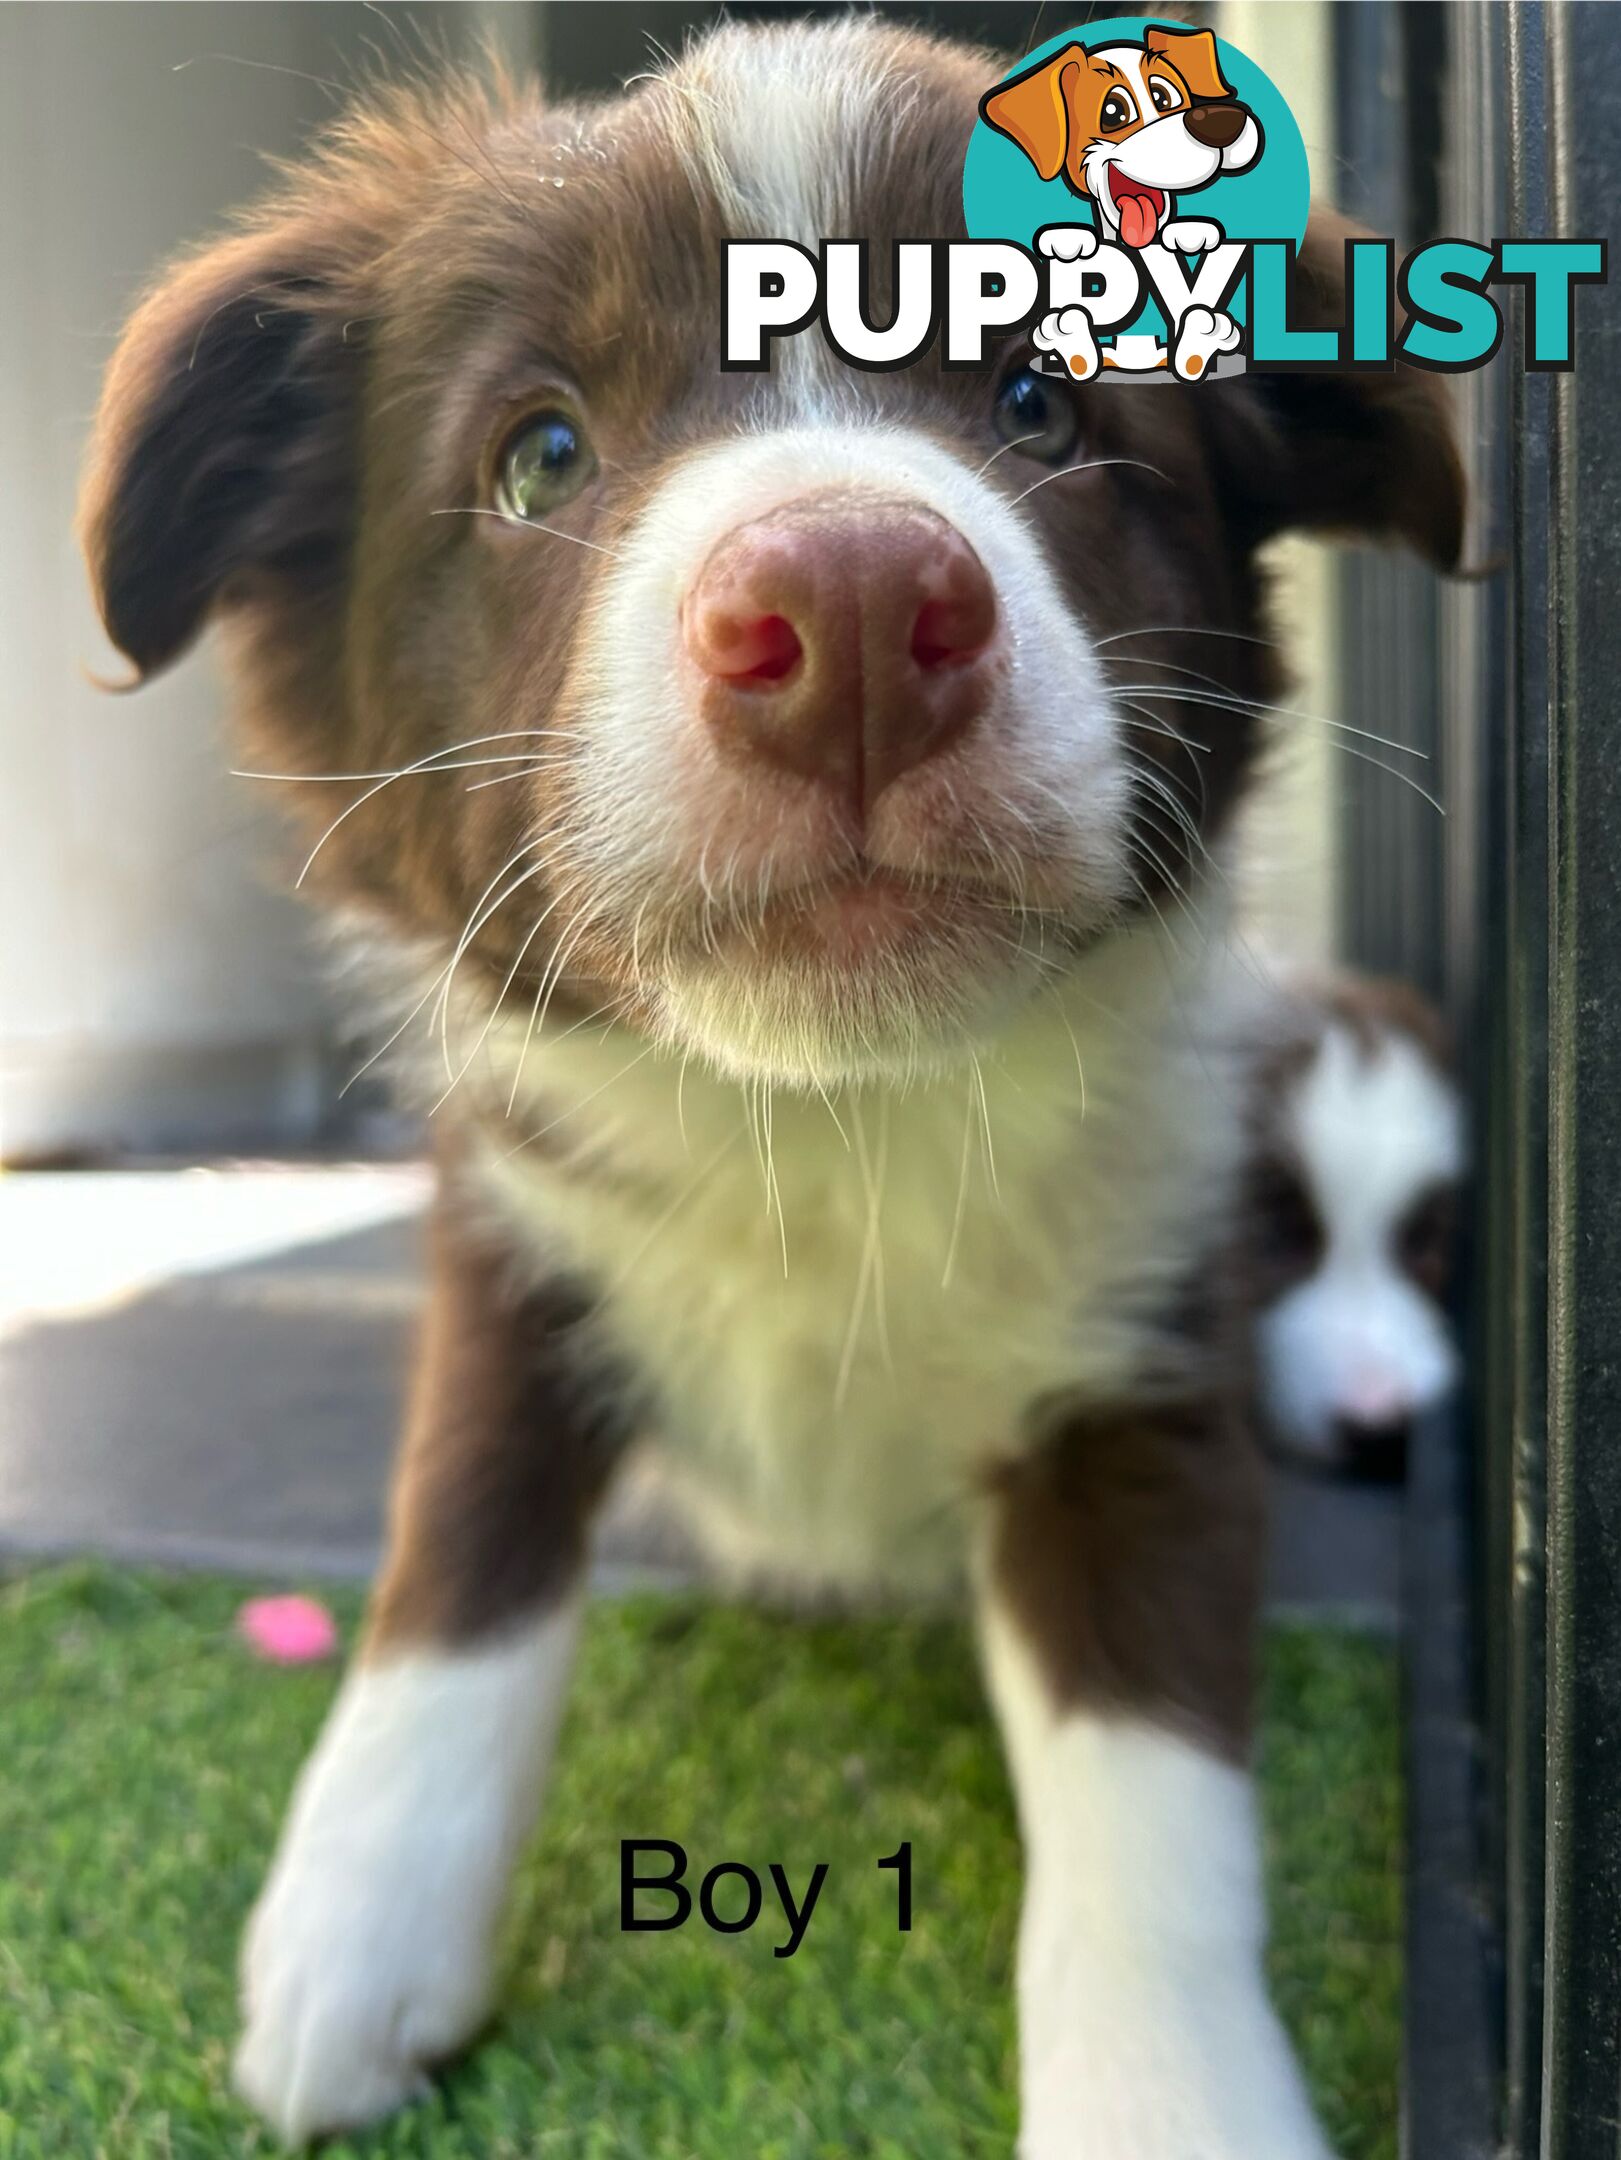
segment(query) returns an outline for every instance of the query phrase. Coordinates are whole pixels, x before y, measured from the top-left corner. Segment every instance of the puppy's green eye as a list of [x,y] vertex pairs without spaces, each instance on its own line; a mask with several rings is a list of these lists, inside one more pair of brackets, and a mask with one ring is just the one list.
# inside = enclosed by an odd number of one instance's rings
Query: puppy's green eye
[[1021,456],[1056,465],[1068,458],[1074,449],[1079,429],[1077,411],[1065,384],[1045,378],[1024,364],[1006,374],[998,390],[995,403],[995,426],[1003,444]]
[[502,513],[517,520],[540,522],[579,494],[597,470],[597,459],[581,422],[564,408],[548,408],[527,417],[509,436],[499,456],[496,477],[496,505]]

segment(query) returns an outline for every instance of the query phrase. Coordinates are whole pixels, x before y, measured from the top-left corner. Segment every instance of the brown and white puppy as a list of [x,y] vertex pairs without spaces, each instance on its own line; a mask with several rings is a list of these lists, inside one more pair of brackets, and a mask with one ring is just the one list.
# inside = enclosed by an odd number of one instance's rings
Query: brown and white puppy
[[1346,974],[1294,990],[1273,1048],[1261,1065],[1250,1189],[1258,1273],[1258,1372],[1263,1419],[1277,1447],[1307,1460],[1383,1472],[1399,1470],[1410,1421],[1445,1398],[1457,1379],[1458,1357],[1442,1301],[1450,1278],[1451,1236],[1464,1160],[1462,1108],[1438,1015],[1406,984]]
[[[1262,1983],[1259,1857],[1247,1761],[1260,1510],[1254,1438],[1223,1347],[1244,1106],[1201,1036],[1221,972],[1218,854],[1275,683],[1254,550],[1283,525],[1353,526],[1456,555],[1460,477],[1432,384],[1397,373],[1123,394],[1039,382],[1015,347],[984,372],[855,373],[803,336],[761,377],[718,368],[721,236],[787,236],[961,234],[961,160],[993,59],[865,21],[724,32],[607,105],[551,107],[524,91],[403,94],[363,109],[235,235],[176,269],[134,317],[112,367],[91,460],[83,529],[107,628],[140,673],[162,668],[213,618],[225,629],[244,734],[318,841],[311,875],[417,970],[418,1019],[445,1040],[435,1277],[370,1635],[302,1778],[245,1946],[240,2088],[291,2136],[365,2120],[403,2102],[483,2018],[508,1871],[537,1808],[577,1627],[591,1517],[627,1440],[651,1431],[732,1547],[809,1581],[971,1585],[1017,1786],[1030,1878],[1019,1954],[1025,2152],[1033,2160],[1318,2160],[1324,2149]],[[1342,247],[1326,228],[1310,249],[1330,311]]]

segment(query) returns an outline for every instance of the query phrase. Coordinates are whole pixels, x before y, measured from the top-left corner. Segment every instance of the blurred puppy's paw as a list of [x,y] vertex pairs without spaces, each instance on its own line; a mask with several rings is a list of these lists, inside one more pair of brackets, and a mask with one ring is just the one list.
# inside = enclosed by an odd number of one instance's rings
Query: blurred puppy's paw
[[1332,2160],[1285,2037],[1258,1979],[1241,1972],[1206,1974],[1198,1995],[1163,1988],[1158,1977],[1121,1966],[1094,1974],[1099,1986],[1073,2005],[1081,2015],[1062,2040],[1026,2067],[1019,2160]]
[[463,2047],[483,2019],[488,2001],[488,1971],[482,1944],[468,1940],[451,1905],[361,1853],[302,1856],[295,1847],[280,1858],[249,1924],[241,1960],[245,2028],[234,2060],[234,2081],[241,2096],[290,2143],[368,2123],[428,2093],[427,2067]]

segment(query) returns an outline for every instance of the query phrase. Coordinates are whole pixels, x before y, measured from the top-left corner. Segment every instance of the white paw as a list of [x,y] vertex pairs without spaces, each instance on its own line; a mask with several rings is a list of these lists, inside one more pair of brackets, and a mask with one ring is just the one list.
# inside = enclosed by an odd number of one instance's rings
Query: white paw
[[1159,239],[1162,245],[1189,254],[1205,253],[1219,245],[1225,239],[1222,227],[1212,220],[1193,218],[1178,218],[1168,222],[1161,228]]
[[478,1649],[452,1653],[423,1650],[352,1670],[298,1782],[276,1859],[246,1932],[241,1964],[244,2029],[233,2067],[238,2090],[290,2142],[371,2121],[426,2091],[428,2068],[467,2043],[488,2007],[494,1943],[511,1868],[536,1806],[573,1646],[578,1607],[571,1603]]
[[1090,314],[1083,308],[1072,306],[1048,313],[1032,333],[1032,342],[1041,351],[1053,354],[1061,360],[1074,380],[1083,381],[1095,375],[1100,365],[1098,348]]
[[1061,2023],[1033,2012],[1028,1991],[1024,1996],[1027,2047],[1020,2160],[1331,2160],[1285,2036],[1264,1992],[1257,1962],[1197,1959],[1180,1973],[1128,1955],[1093,1962],[1072,1960],[1052,1993],[1064,2003]]
[[1197,305],[1187,309],[1178,324],[1172,358],[1173,372],[1184,381],[1197,380],[1207,373],[1212,359],[1218,355],[1236,350],[1242,341],[1240,327],[1228,314]]
[[401,1865],[401,1856],[341,1848],[301,1853],[296,1845],[279,1860],[249,1924],[241,1961],[245,2027],[234,2061],[234,2080],[241,2095],[290,2143],[369,2122],[426,2093],[428,2067],[459,2049],[478,2028],[488,2003],[489,1961],[483,1934],[442,1877],[413,1878]]
[[1069,226],[1050,226],[1042,229],[1036,236],[1036,245],[1039,252],[1047,257],[1063,261],[1087,260],[1097,251],[1099,236],[1093,227],[1073,225]]

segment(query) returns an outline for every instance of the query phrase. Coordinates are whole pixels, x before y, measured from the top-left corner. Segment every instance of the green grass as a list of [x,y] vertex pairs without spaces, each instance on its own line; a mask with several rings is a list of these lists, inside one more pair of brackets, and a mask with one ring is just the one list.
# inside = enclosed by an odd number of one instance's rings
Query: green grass
[[[1014,2056],[1008,1983],[1018,1892],[1009,1796],[962,1630],[938,1621],[799,1624],[687,1601],[639,1599],[595,1610],[545,1828],[520,1881],[498,2024],[431,2102],[374,2135],[326,2151],[400,2160],[943,2160],[1011,2152]],[[75,1566],[0,1583],[0,2160],[214,2160],[276,2149],[228,2094],[235,1938],[260,1876],[292,1773],[318,1725],[334,1674],[254,1666],[230,1631],[240,1587]],[[1335,1631],[1288,1628],[1270,1638],[1265,1782],[1274,1884],[1276,1986],[1337,2148],[1350,2160],[1393,2160],[1399,1984],[1395,1675],[1387,1647]],[[770,1954],[782,1931],[621,1935],[616,1921],[619,1836],[676,1837],[701,1868],[723,1858],[783,1862],[797,1891],[817,1859],[831,1872],[803,1947],[791,1962]],[[895,1931],[893,1878],[873,1865],[908,1837],[914,1851],[914,1931]]]

